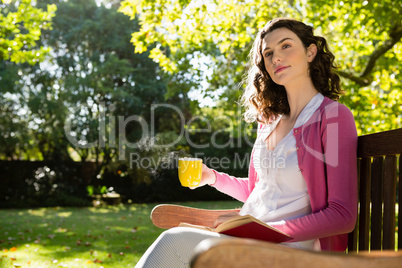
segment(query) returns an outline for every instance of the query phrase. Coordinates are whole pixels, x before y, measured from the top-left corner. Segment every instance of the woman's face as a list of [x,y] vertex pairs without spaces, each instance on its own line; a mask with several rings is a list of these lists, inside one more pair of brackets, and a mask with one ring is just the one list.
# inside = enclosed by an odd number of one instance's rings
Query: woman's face
[[316,47],[313,43],[307,50],[297,35],[287,28],[278,28],[269,33],[267,33],[262,41],[262,53],[265,67],[272,80],[277,84],[285,86],[293,84],[296,85],[303,85],[303,82],[307,79],[311,79],[308,72],[309,64],[314,58],[316,51]]

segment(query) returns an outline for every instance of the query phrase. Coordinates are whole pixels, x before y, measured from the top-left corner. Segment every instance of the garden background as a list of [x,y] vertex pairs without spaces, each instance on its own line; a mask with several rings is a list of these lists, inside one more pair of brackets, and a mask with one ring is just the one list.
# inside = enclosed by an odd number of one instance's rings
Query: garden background
[[177,177],[177,159],[181,156],[200,156],[208,166],[236,176],[246,176],[256,125],[246,124],[242,117],[244,111],[239,102],[244,86],[242,82],[248,67],[248,54],[257,31],[274,17],[292,17],[314,26],[316,33],[326,37],[335,56],[344,94],[339,100],[353,111],[359,135],[402,127],[402,78],[401,74],[402,50],[402,2],[390,0],[375,1],[305,0],[276,1],[272,0],[124,0],[0,0],[0,267],[133,267],[146,249],[162,231],[151,224],[149,216],[151,210],[157,203],[166,202],[211,209],[238,207],[242,204],[209,187],[193,190],[181,187]]
[[335,55],[344,94],[339,101],[352,109],[359,135],[401,127],[402,4],[398,1],[341,1],[337,0],[285,1],[240,1],[150,0],[136,1],[100,0],[38,1],[20,0],[3,0],[0,5],[0,186],[0,208],[50,206],[89,206],[96,196],[118,194],[124,203],[199,200],[224,200],[229,198],[208,187],[194,191],[181,187],[177,179],[176,163],[179,156],[200,156],[208,166],[216,164],[221,171],[238,176],[246,176],[252,142],[255,137],[255,125],[245,123],[242,117],[243,110],[239,102],[244,86],[241,82],[248,68],[248,54],[257,31],[270,19],[284,16],[302,20],[315,27],[316,33],[326,37]]

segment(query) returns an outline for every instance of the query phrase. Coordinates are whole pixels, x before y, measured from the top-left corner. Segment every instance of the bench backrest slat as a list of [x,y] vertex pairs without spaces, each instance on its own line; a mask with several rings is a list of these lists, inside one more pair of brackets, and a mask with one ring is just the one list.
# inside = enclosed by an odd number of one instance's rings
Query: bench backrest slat
[[400,203],[402,199],[402,182],[401,184],[402,178],[402,165],[401,154],[399,158],[399,180],[398,203],[399,201],[398,210],[398,249],[402,249],[402,205],[400,205]]
[[359,225],[359,248],[363,250],[368,250],[369,246],[369,233],[370,225],[369,227],[370,219],[370,199],[371,177],[371,158],[362,158],[360,165],[360,178],[359,182],[360,186],[359,187],[360,190],[359,195],[360,202]]
[[[399,192],[398,201],[401,200],[402,192],[402,187],[400,183],[402,164],[399,157],[402,153],[402,129],[393,130],[361,136],[358,139],[358,165],[359,187],[359,215],[355,230],[349,236],[349,240],[348,251],[376,250],[395,249],[395,236],[396,226],[395,212],[397,197],[397,186],[399,182]],[[399,206],[398,223],[398,249],[402,249],[402,219],[401,206]]]
[[396,193],[396,177],[397,173],[396,166],[396,162],[397,160],[395,156],[386,156],[384,164],[384,207],[383,230],[383,249],[395,249],[395,215]]
[[372,208],[371,215],[371,244],[370,248],[373,250],[381,250],[382,240],[382,230],[383,208],[383,199],[384,195],[383,184],[383,157],[374,157],[372,164],[372,169],[371,174],[372,178],[371,187],[371,210]]

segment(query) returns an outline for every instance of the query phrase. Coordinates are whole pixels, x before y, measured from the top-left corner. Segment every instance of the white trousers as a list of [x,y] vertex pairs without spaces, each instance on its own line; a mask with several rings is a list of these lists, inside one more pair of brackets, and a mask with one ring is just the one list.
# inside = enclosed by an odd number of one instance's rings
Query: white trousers
[[[196,246],[202,241],[209,238],[230,238],[230,236],[194,228],[184,227],[176,227],[166,231],[161,234],[147,250],[136,265],[135,268],[188,268]],[[320,251],[320,244],[318,239],[314,239],[312,240],[289,243],[282,243],[281,245],[293,248],[315,250]]]
[[166,231],[161,234],[147,250],[134,268],[185,268],[189,267],[194,248],[202,241],[209,238],[229,237],[228,236],[208,231],[186,227],[176,227]]

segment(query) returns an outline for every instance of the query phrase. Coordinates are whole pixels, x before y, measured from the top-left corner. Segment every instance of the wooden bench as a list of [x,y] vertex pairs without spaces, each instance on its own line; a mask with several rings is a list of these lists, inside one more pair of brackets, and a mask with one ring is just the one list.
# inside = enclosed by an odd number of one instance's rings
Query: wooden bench
[[[396,220],[395,216],[396,206],[396,196],[399,192],[398,201],[402,198],[401,183],[397,192],[397,181],[400,181],[402,166],[400,159],[402,152],[402,129],[387,131],[358,137],[358,148],[357,152],[358,158],[359,184],[359,213],[358,222],[354,230],[349,236],[349,242],[348,247],[349,251],[374,250],[380,250],[395,249],[395,236]],[[402,220],[401,206],[398,206],[398,236],[399,238],[397,248],[402,249]]]
[[[402,129],[397,129],[358,137],[358,148],[359,192],[359,210],[358,221],[353,232],[349,234],[348,254],[341,253],[319,252],[293,249],[279,245],[248,239],[233,238],[229,239],[208,239],[198,245],[192,263],[192,267],[215,267],[304,267],[366,267],[402,267],[402,218],[401,207],[396,205],[396,196],[401,201],[402,191],[402,186],[397,187],[401,177],[402,163],[399,159],[402,152]],[[160,205],[155,207],[151,214],[151,219],[156,226],[167,229],[177,226],[181,222],[211,226],[217,216],[227,213],[233,210],[207,210],[171,205]],[[398,206],[398,238],[397,251],[395,250],[396,212]]]

